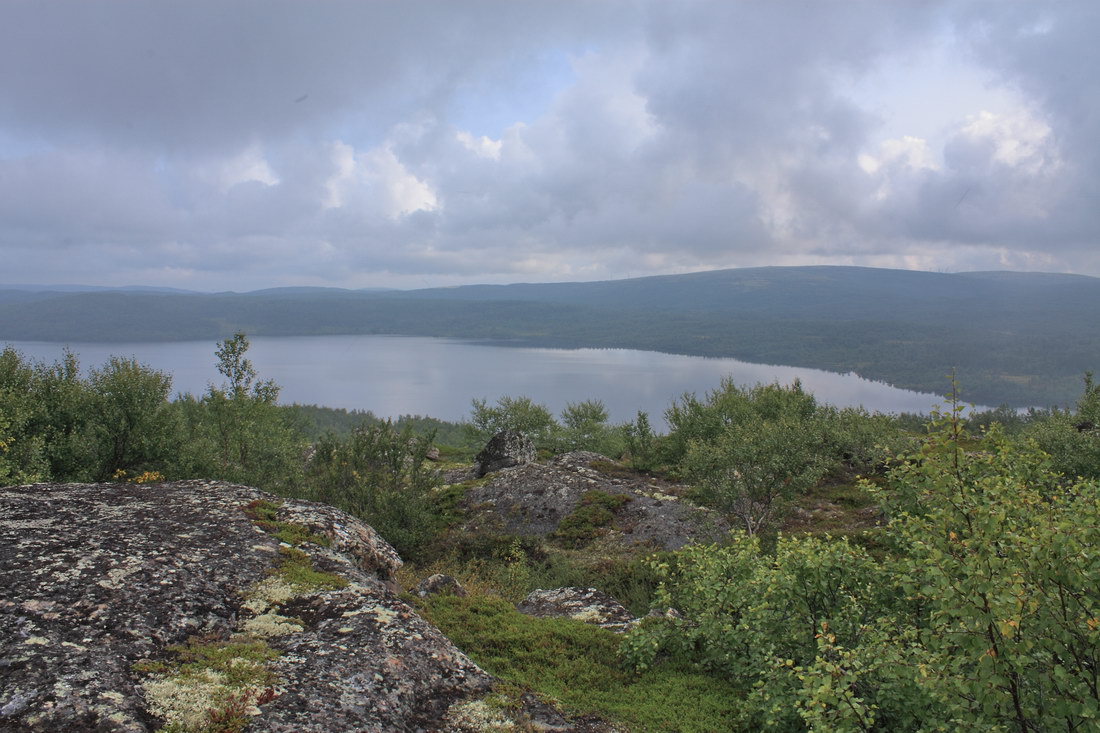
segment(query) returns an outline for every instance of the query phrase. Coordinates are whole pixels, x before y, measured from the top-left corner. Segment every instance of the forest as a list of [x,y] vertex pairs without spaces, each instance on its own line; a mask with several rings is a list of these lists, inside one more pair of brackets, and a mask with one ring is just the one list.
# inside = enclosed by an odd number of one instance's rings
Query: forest
[[1031,407],[1071,404],[1079,390],[1080,375],[1100,360],[1100,278],[1043,273],[936,273],[848,267],[767,267],[595,282],[444,288],[403,291],[357,291],[317,288],[296,288],[213,294],[133,291],[67,292],[0,290],[0,340],[83,342],[217,340],[241,330],[255,336],[390,334],[455,337],[484,342],[534,346],[629,348],[848,372],[910,390],[938,393],[952,368],[977,404]]
[[[1100,716],[1100,460],[1100,386],[1085,372],[1073,408],[968,412],[953,392],[944,411],[925,416],[878,414],[820,404],[797,383],[742,386],[726,380],[704,395],[682,394],[664,415],[669,431],[657,434],[645,412],[626,424],[611,424],[599,397],[570,405],[558,416],[524,396],[472,401],[469,419],[460,425],[412,415],[392,422],[364,412],[279,404],[279,385],[258,375],[247,357],[248,339],[239,332],[218,343],[213,356],[223,381],[199,395],[172,395],[171,377],[134,360],[116,358],[85,371],[72,354],[55,363],[32,362],[9,347],[0,354],[0,484],[109,481],[153,484],[172,479],[211,478],[256,486],[277,495],[328,502],[372,524],[405,558],[405,587],[434,572],[450,572],[471,591],[467,597],[438,596],[415,601],[421,613],[518,694],[533,690],[578,713],[593,714],[632,730],[918,731],[949,730],[1095,730]],[[659,478],[686,487],[682,499],[720,512],[734,529],[718,544],[609,556],[601,549],[599,510],[577,518],[583,532],[541,539],[494,533],[455,533],[465,494],[478,480],[445,484],[443,468],[467,464],[488,438],[502,429],[520,430],[533,440],[542,458],[581,449],[610,458],[601,469]],[[646,618],[623,637],[576,622],[532,623],[512,607],[528,590],[597,585]],[[839,508],[827,521],[806,520],[804,508],[817,500]],[[427,460],[434,445],[441,460]]]

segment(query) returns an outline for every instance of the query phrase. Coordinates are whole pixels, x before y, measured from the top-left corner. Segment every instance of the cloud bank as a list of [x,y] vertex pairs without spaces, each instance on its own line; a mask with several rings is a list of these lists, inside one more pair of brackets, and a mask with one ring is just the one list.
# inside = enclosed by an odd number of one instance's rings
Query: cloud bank
[[305,285],[421,287],[462,283],[602,279],[723,267],[782,264],[849,264],[945,270],[1030,269],[1100,274],[1100,81],[1100,6],[1092,2],[683,2],[237,2],[99,3],[11,1],[0,7],[0,238],[6,267],[0,282],[151,284],[213,290]]

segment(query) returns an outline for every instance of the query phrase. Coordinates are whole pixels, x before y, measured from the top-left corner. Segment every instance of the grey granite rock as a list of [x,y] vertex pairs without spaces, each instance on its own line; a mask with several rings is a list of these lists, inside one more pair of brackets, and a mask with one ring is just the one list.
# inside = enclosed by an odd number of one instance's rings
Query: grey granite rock
[[268,665],[276,680],[261,704],[251,706],[252,730],[287,731],[447,730],[448,709],[488,691],[493,680],[394,594],[394,571],[402,564],[396,553],[368,526],[326,505],[287,500],[277,509],[279,521],[292,522],[323,538],[328,547],[306,541],[298,545],[313,569],[342,579],[342,586],[267,594],[279,576],[270,573],[291,550],[254,524],[241,507],[274,498],[257,489],[214,482],[194,481],[152,485],[33,485],[0,489],[0,731],[151,731],[165,724],[164,697],[153,693],[172,682],[140,665],[172,658],[167,648],[197,636],[207,640],[259,639],[278,655]]
[[683,487],[633,473],[606,457],[592,452],[577,451],[556,456],[545,464],[531,463],[492,475],[484,484],[474,486],[466,492],[464,502],[469,513],[463,528],[467,531],[490,530],[529,536],[547,536],[556,531],[562,521],[579,506],[588,491],[624,496],[629,499],[616,513],[604,539],[629,546],[642,545],[671,551],[690,543],[720,541],[729,530],[729,525],[719,513],[692,504],[682,499]]
[[532,463],[536,457],[536,451],[530,439],[522,433],[512,430],[505,430],[494,435],[476,457],[478,477],[506,468]]

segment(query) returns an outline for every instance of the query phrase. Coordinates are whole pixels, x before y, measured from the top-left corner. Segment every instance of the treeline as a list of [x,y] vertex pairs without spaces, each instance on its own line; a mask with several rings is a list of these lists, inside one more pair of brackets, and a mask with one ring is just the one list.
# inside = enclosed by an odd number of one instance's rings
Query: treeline
[[0,293],[0,339],[58,341],[159,341],[226,338],[238,330],[265,336],[360,334],[395,334],[451,337],[534,346],[628,348],[850,372],[909,390],[939,392],[945,374],[954,367],[975,403],[1020,406],[1067,404],[1076,396],[1079,374],[1100,360],[1100,324],[1093,316],[1100,304],[1100,279],[1030,273],[943,274],[837,267],[747,269],[594,283],[463,287],[416,291],[373,293],[334,290],[270,291],[245,294],[93,293]]

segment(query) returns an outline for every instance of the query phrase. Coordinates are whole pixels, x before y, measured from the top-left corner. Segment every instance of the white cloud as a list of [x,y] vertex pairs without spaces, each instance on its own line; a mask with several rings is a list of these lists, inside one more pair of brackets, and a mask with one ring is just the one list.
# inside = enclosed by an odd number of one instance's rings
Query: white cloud
[[458,131],[455,136],[458,141],[467,149],[481,157],[493,160],[500,160],[503,143],[501,140],[493,140],[486,136],[482,136],[475,138],[468,131]]

